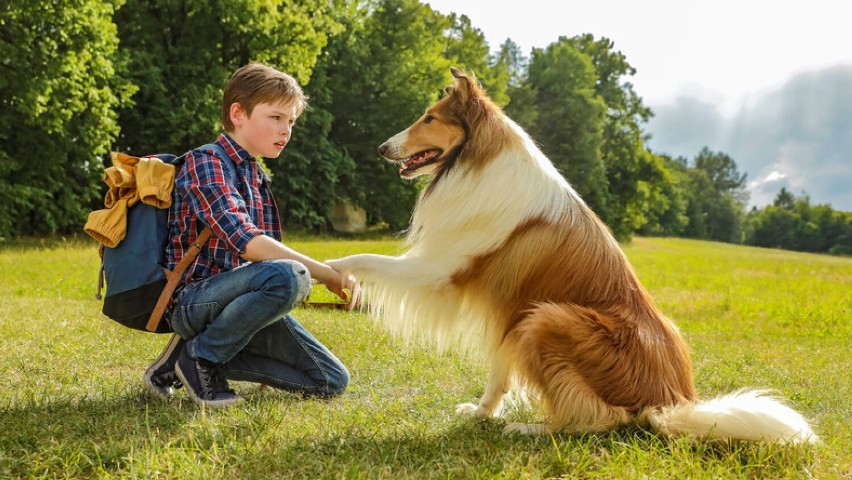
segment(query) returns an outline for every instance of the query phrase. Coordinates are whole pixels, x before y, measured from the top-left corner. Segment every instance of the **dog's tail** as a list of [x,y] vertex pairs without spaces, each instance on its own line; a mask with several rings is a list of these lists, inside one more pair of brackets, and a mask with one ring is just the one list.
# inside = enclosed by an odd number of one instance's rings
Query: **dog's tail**
[[698,401],[670,406],[647,409],[640,416],[640,420],[646,420],[655,431],[672,436],[688,436],[723,440],[726,439],[787,444],[817,443],[819,439],[803,416],[763,390],[742,390],[705,401]]

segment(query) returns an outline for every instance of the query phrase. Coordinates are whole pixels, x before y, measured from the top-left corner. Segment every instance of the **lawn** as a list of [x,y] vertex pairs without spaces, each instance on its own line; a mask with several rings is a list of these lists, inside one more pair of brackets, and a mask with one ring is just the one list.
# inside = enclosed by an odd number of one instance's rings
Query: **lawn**
[[[455,416],[454,405],[477,400],[485,385],[486,368],[482,358],[402,343],[362,313],[300,308],[293,313],[349,367],[353,379],[347,394],[333,400],[305,399],[243,383],[232,384],[249,401],[225,412],[198,409],[181,390],[173,402],[156,401],[145,396],[141,379],[144,369],[158,354],[168,337],[125,330],[101,316],[95,294],[98,261],[94,244],[84,239],[0,243],[0,432],[0,478],[566,478],[852,478],[852,259],[675,239],[638,238],[625,248],[639,275],[665,313],[678,323],[691,346],[698,390],[704,397],[748,386],[774,389],[813,422],[824,443],[816,447],[783,447],[748,444],[717,445],[665,439],[635,427],[600,435],[503,436],[503,420],[487,421]],[[289,244],[321,260],[359,252],[399,252],[396,239],[342,240],[295,238]],[[536,418],[536,411],[510,412],[508,420]],[[314,298],[328,298],[319,286]]]

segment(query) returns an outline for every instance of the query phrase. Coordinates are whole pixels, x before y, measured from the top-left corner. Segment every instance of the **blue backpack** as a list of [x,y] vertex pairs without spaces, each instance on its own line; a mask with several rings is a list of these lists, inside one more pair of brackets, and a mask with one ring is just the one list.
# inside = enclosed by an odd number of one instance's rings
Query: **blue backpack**
[[[209,227],[204,228],[196,241],[188,250],[179,264],[171,271],[164,267],[164,251],[168,240],[168,210],[139,202],[128,210],[126,237],[114,248],[101,246],[102,261],[97,298],[101,300],[101,291],[104,279],[106,283],[106,294],[104,298],[103,314],[122,325],[136,330],[163,333],[171,332],[169,324],[160,321],[185,270],[195,259],[212,234]],[[235,165],[223,148],[214,144],[207,144],[195,150],[213,151],[224,167],[233,183],[237,183],[237,173]],[[160,154],[154,155],[165,163],[172,164],[179,170],[188,152],[183,155]]]

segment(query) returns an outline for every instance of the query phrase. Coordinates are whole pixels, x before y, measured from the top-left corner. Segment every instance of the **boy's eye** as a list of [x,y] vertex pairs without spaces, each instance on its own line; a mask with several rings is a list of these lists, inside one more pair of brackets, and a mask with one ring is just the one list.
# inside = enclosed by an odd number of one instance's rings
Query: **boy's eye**
[[427,115],[423,120],[424,123],[427,124],[431,123],[434,119],[435,118],[431,115]]

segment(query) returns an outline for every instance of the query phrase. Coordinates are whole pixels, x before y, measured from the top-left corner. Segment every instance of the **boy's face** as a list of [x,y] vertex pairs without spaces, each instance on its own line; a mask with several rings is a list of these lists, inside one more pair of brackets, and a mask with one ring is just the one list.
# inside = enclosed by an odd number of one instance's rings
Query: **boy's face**
[[283,102],[278,104],[262,103],[257,104],[250,115],[237,103],[232,104],[230,112],[234,128],[234,132],[229,132],[236,142],[253,156],[260,156],[266,158],[277,158],[290,139],[292,128],[298,116],[295,102]]

